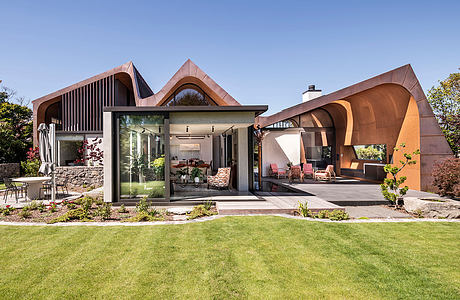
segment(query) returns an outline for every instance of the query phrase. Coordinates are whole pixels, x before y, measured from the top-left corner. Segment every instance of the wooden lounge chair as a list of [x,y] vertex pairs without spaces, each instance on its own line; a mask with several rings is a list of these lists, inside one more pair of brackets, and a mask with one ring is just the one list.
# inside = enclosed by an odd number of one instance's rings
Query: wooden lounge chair
[[332,180],[336,181],[336,174],[335,174],[333,165],[328,165],[325,170],[319,170],[315,172],[314,177],[315,180],[321,180],[332,181]]
[[305,163],[304,165],[303,163],[303,170],[304,176],[311,176],[309,177],[314,178],[314,171],[312,165],[312,164]]
[[213,176],[207,176],[207,178],[208,188],[212,187],[221,189],[225,188],[229,188],[231,168],[229,167],[225,167],[227,168],[219,168],[217,174]]
[[284,169],[278,168],[277,164],[273,163],[271,165],[270,163],[269,174],[271,176],[276,176],[279,180],[280,176],[282,176],[286,177],[286,171]]
[[304,174],[302,171],[300,166],[292,166],[289,171],[288,178],[289,178],[289,182],[293,182],[295,178],[296,179],[299,179],[300,182],[303,182]]

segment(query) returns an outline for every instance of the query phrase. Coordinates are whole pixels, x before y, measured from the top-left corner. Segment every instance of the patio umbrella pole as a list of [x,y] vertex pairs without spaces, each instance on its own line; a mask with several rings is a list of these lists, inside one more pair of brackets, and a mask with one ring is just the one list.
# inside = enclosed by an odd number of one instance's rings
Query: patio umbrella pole
[[56,149],[55,128],[55,124],[50,124],[49,127],[49,134],[51,153],[51,164],[52,162],[51,169],[52,180],[51,201],[55,203],[56,197],[56,184],[55,175],[56,155]]

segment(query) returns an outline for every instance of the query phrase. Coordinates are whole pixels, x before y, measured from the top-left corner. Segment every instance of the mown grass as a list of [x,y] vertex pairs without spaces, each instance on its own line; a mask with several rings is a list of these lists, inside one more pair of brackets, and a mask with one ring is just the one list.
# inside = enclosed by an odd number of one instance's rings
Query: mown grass
[[223,299],[230,298],[270,298],[389,299],[458,299],[460,294],[460,223],[377,223],[357,224],[323,223],[266,216],[262,217],[227,217],[208,222],[179,225],[129,227],[35,227],[0,226],[0,298],[45,298],[49,299],[90,298],[108,299],[209,298]]

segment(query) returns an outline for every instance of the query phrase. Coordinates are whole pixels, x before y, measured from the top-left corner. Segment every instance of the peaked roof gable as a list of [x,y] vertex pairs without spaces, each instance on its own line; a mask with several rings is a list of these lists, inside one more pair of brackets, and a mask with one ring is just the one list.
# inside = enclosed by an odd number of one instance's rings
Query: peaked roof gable
[[177,88],[186,83],[192,83],[197,85],[215,101],[218,106],[237,106],[242,105],[238,102],[208,75],[189,59],[188,59],[158,93],[146,98],[140,100],[140,106],[161,106]]

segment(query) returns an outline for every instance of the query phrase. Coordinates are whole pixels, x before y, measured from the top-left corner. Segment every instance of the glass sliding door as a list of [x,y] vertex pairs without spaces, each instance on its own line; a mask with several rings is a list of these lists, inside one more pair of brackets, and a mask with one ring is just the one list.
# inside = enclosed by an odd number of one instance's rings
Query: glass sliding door
[[120,199],[139,199],[145,197],[153,199],[156,198],[165,198],[165,139],[164,116],[153,114],[123,114],[119,116],[119,176],[120,188],[119,186]]

